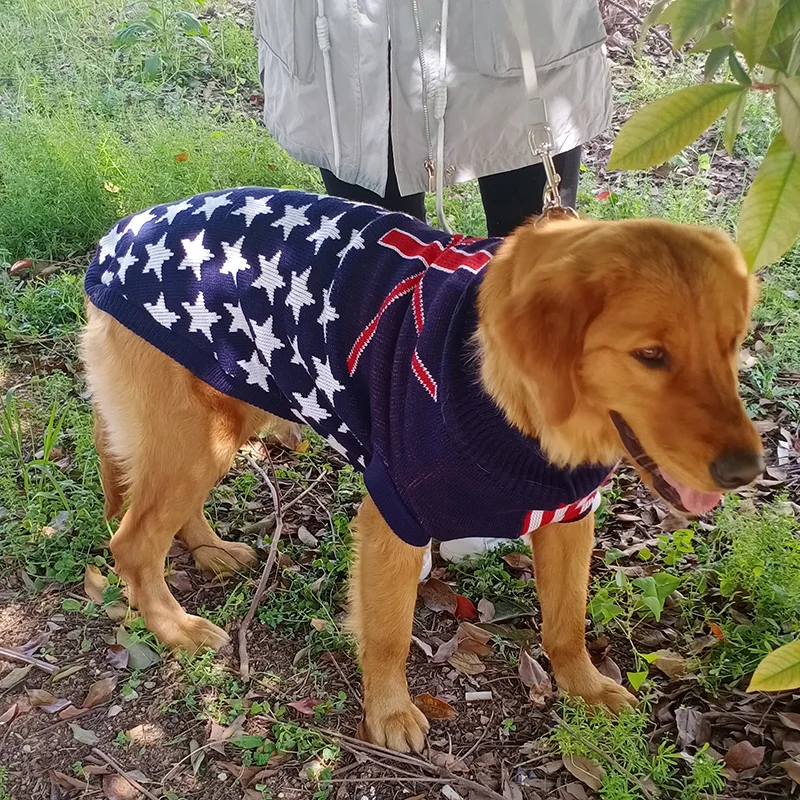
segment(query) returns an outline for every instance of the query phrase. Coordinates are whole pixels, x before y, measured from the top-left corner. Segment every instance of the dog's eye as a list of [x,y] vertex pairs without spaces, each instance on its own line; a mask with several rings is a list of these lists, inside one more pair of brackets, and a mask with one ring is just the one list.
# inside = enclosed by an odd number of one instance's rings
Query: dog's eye
[[651,348],[643,348],[632,351],[633,357],[646,366],[655,369],[668,367],[668,357],[666,351],[662,348],[656,346]]

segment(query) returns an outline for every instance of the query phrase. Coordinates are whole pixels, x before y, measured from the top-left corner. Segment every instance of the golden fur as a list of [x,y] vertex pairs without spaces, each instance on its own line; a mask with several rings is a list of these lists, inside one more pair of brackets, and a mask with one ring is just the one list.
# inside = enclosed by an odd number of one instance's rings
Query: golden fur
[[[647,220],[619,222],[566,221],[522,227],[506,240],[487,269],[480,293],[477,345],[485,387],[514,425],[538,439],[556,464],[615,463],[625,451],[608,413],[618,411],[630,423],[648,454],[682,482],[705,492],[716,489],[708,465],[726,449],[760,454],[760,443],[737,394],[736,354],[746,331],[756,289],[735,246],[719,231]],[[95,412],[96,441],[101,460],[107,517],[125,513],[111,544],[118,572],[149,628],[166,644],[191,650],[225,645],[228,635],[206,620],[188,615],[171,595],[163,577],[165,559],[175,534],[188,545],[199,568],[231,571],[254,565],[257,556],[248,545],[220,541],[203,516],[203,502],[242,444],[259,431],[270,427],[286,441],[296,436],[296,426],[217,392],[90,304],[83,339],[83,355]],[[398,750],[421,749],[428,723],[409,698],[405,675],[417,586],[424,550],[406,545],[389,528],[368,496],[354,522],[356,559],[351,581],[351,616],[364,676],[365,728],[372,741]],[[592,514],[577,523],[550,525],[530,535],[543,622],[543,642],[560,689],[615,710],[636,701],[625,689],[596,671],[584,647],[585,611],[594,522]],[[633,351],[656,346],[670,352],[670,369],[652,370],[630,356]]]

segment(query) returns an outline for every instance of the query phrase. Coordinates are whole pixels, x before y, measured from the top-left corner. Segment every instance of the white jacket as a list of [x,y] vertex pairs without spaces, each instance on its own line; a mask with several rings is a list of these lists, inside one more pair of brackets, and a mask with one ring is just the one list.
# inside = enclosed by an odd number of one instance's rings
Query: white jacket
[[[444,123],[444,181],[449,184],[519,168],[535,162],[527,142],[528,121],[518,44],[503,0],[450,0],[445,41],[445,68],[441,70],[443,0],[256,0],[255,32],[259,49],[259,64],[265,98],[264,123],[276,140],[297,160],[333,171],[340,178],[383,195],[387,179],[388,141],[386,133],[390,124],[399,191],[404,195],[431,189],[429,163],[436,163],[438,86],[448,87]],[[609,72],[603,46],[605,31],[596,0],[525,0],[541,93],[547,104],[557,152],[566,151],[593,138],[608,125],[611,110]]]

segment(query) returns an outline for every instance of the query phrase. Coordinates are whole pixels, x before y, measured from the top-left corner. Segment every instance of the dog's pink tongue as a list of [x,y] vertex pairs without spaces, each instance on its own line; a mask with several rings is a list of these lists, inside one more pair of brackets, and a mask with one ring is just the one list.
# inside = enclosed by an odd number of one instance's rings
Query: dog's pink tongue
[[662,470],[661,473],[663,477],[678,493],[685,509],[693,514],[703,514],[717,506],[721,499],[722,495],[718,492],[705,492],[694,489],[679,483]]

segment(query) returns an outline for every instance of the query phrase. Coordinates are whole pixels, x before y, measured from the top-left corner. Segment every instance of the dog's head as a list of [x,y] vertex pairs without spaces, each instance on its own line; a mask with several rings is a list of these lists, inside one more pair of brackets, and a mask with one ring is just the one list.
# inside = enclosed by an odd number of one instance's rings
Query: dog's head
[[[480,301],[484,383],[514,423],[539,437],[550,458],[559,464],[610,463],[626,452],[646,484],[676,509],[700,514],[718,503],[721,492],[752,482],[763,469],[761,443],[737,393],[737,359],[757,290],[736,246],[719,230],[676,225],[652,219],[616,222],[568,221],[523,227],[500,248],[483,284]],[[515,372],[513,380],[504,374],[503,362]]]

